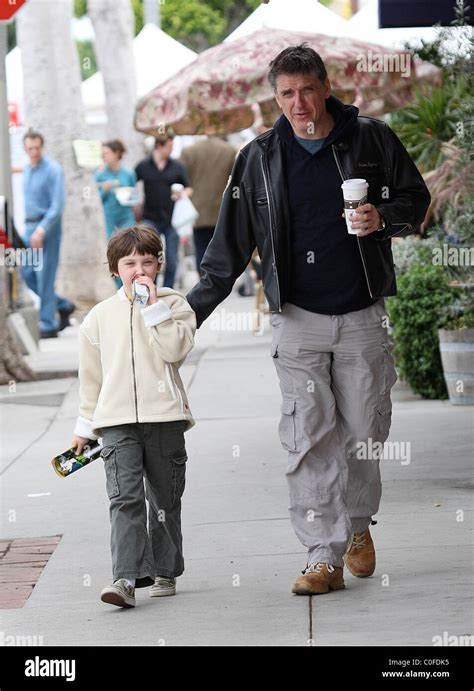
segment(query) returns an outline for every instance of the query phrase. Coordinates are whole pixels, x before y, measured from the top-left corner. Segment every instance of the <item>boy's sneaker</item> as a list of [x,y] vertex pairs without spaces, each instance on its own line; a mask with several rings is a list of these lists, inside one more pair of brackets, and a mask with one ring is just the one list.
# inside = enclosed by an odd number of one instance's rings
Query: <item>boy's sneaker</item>
[[306,568],[302,575],[297,578],[293,585],[292,592],[299,595],[309,595],[324,594],[329,592],[329,590],[337,590],[345,588],[342,567],[336,567],[326,563],[313,563]]
[[119,579],[109,586],[103,589],[101,593],[101,601],[113,605],[126,608],[134,608],[136,603],[135,596],[135,588],[128,583],[125,579]]
[[154,585],[151,586],[149,593],[150,597],[161,597],[175,595],[176,593],[176,578],[172,578],[160,576],[156,576]]

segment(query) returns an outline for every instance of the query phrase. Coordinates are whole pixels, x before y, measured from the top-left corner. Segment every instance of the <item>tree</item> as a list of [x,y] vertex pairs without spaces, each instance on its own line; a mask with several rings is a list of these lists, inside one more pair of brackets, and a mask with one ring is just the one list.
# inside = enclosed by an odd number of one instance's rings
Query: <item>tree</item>
[[80,88],[80,72],[77,52],[71,37],[70,28],[72,13],[72,0],[64,0],[59,3],[30,2],[25,5],[17,19],[18,43],[21,49],[23,66],[26,120],[27,124],[43,133],[46,144],[46,152],[61,164],[65,174],[67,199],[63,222],[63,237],[58,278],[59,290],[83,308],[89,307],[113,292],[114,286],[107,274],[104,263],[105,251],[105,236],[103,212],[93,175],[77,165],[73,150],[73,140],[87,138]]
[[5,310],[1,306],[0,311],[0,326],[1,330],[0,337],[0,384],[6,384],[11,382],[24,381],[30,381],[35,378],[34,374],[24,360],[22,355],[17,345],[11,336],[7,327]]
[[[160,8],[163,30],[174,38],[196,51],[201,51],[220,42],[263,2],[260,0],[196,0],[168,0],[160,3]],[[141,31],[144,21],[143,0],[130,0],[135,18],[135,35]],[[87,13],[88,0],[75,0],[75,14],[79,17]],[[329,0],[324,0],[323,4],[328,4]]]
[[137,97],[136,86],[135,63],[133,49],[133,15],[130,0],[88,0],[88,13],[92,22],[96,38],[95,47],[97,62],[103,78],[106,101],[107,125],[107,134],[110,139],[120,138],[126,144],[128,151],[125,161],[134,164],[143,156],[143,137],[136,132],[133,125],[135,106]]

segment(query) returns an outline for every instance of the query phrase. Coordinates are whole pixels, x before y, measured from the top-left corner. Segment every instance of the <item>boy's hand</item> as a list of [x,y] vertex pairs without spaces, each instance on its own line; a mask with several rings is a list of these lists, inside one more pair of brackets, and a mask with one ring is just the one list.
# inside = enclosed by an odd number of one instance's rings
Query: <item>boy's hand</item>
[[89,441],[89,439],[78,436],[75,435],[71,444],[71,448],[76,449],[76,454],[78,455],[82,453],[84,447]]
[[151,277],[145,276],[139,276],[135,279],[137,283],[144,285],[148,288],[149,292],[149,298],[148,305],[153,304],[157,302],[157,293],[156,286],[154,282]]

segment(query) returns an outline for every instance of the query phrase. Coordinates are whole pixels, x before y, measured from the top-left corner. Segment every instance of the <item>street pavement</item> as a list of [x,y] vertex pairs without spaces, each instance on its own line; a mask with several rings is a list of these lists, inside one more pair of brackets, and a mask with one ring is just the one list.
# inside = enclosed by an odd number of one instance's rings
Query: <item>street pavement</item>
[[[24,607],[0,609],[0,636],[31,637],[44,645],[365,646],[432,646],[436,636],[467,636],[472,634],[472,451],[473,407],[452,406],[448,401],[423,401],[398,383],[394,390],[394,411],[390,440],[410,443],[410,458],[381,460],[384,489],[381,510],[372,529],[378,563],[374,577],[358,580],[346,572],[346,590],[310,598],[291,595],[291,583],[305,566],[305,550],[293,534],[287,512],[286,457],[277,435],[280,401],[278,384],[270,352],[270,327],[267,321],[264,333],[217,329],[210,318],[197,333],[196,346],[181,370],[197,425],[187,435],[187,485],[183,500],[183,528],[186,571],[178,581],[177,597],[149,599],[147,589],[137,590],[137,608],[129,611],[101,604],[99,591],[110,582],[109,521],[101,460],[63,480],[51,469],[50,458],[70,445],[78,401],[77,362],[77,325],[66,329],[57,340],[44,341],[35,365],[40,376],[55,378],[0,388],[2,433],[1,541],[62,536]],[[233,293],[221,307],[227,314],[252,312],[255,298],[241,298]]]

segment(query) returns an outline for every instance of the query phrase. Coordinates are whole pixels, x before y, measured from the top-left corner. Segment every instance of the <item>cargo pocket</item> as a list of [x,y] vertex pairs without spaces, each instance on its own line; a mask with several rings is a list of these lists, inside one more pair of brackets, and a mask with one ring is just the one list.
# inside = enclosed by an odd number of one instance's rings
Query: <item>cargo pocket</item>
[[184,491],[185,485],[185,478],[187,455],[185,448],[183,448],[176,451],[171,454],[171,459],[173,483],[173,503],[180,499]]
[[377,425],[378,441],[383,443],[388,438],[391,424],[392,413],[391,390],[397,379],[396,373],[391,352],[393,347],[391,343],[383,343],[382,348],[381,377],[379,394],[379,398],[377,406]]
[[106,478],[106,492],[110,500],[120,495],[117,477],[116,452],[116,447],[112,446],[104,447],[101,453],[104,463]]
[[377,432],[378,436],[377,441],[384,443],[388,438],[390,430],[392,413],[392,407],[390,397],[390,395],[382,397],[377,407]]
[[281,443],[282,446],[285,450],[294,452],[298,450],[298,439],[296,413],[296,400],[289,398],[283,398],[281,406],[281,416],[278,430]]

